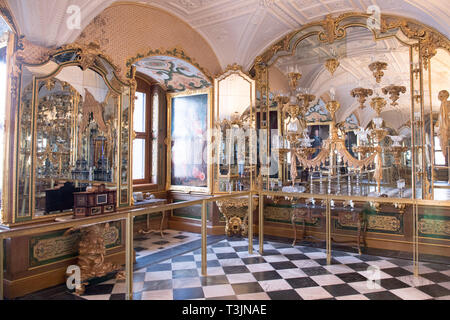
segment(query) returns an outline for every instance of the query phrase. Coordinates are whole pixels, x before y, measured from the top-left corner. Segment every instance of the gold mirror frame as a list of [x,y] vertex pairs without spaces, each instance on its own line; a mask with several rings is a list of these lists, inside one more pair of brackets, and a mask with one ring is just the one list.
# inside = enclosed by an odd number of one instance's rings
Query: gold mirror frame
[[[129,89],[129,127],[132,128],[134,99],[132,98],[136,89],[136,83],[134,77],[127,79],[121,79],[118,75],[118,68],[111,63],[111,59],[101,52],[98,45],[94,43],[87,46],[68,45],[58,49],[52,50],[30,44],[24,37],[15,40],[13,51],[10,76],[11,88],[11,95],[7,105],[7,111],[14,116],[14,128],[9,128],[6,137],[7,143],[14,143],[14,153],[5,156],[5,168],[7,163],[11,167],[9,177],[13,182],[3,197],[5,206],[3,225],[15,225],[32,221],[54,219],[54,215],[47,215],[43,217],[35,218],[33,201],[34,197],[34,176],[30,174],[33,187],[30,198],[29,214],[25,217],[17,217],[18,183],[17,162],[19,156],[18,152],[20,117],[17,111],[20,107],[22,90],[21,78],[24,67],[38,67],[46,64],[54,57],[64,54],[73,53],[76,59],[59,63],[55,70],[49,74],[42,76],[33,75],[33,88],[32,111],[36,108],[36,96],[37,82],[52,78],[64,68],[71,66],[78,66],[83,70],[90,69],[99,74],[103,79],[106,85],[118,96],[117,113],[117,120],[118,128],[116,153],[118,164],[122,163],[121,147],[123,100],[127,89]],[[129,177],[127,185],[128,191],[128,203],[121,202],[120,192],[124,187],[120,174],[121,165],[117,165],[114,172],[117,191],[117,208],[131,205],[132,191],[131,166],[129,166]],[[35,172],[35,146],[33,146],[31,173]],[[112,69],[107,70],[105,66],[95,63],[98,56]],[[128,164],[132,163],[131,147],[128,147]],[[128,145],[132,145],[131,129],[129,132]],[[33,139],[36,139],[36,128],[32,126]],[[112,73],[113,77],[109,81],[107,75]]]
[[[273,43],[269,48],[256,58],[250,70],[256,81],[257,91],[261,92],[261,96],[266,96],[265,106],[269,105],[270,86],[268,73],[269,69],[280,57],[293,56],[299,43],[308,37],[317,36],[319,41],[325,44],[331,44],[338,40],[344,39],[347,34],[346,29],[352,27],[364,27],[373,33],[374,41],[394,37],[399,41],[410,48],[411,61],[416,57],[420,65],[420,80],[423,84],[422,69],[427,69],[430,64],[430,59],[435,56],[439,47],[450,53],[450,40],[437,30],[415,20],[395,15],[381,14],[379,30],[375,30],[370,27],[368,21],[373,18],[371,14],[354,12],[348,12],[335,17],[328,15],[322,20],[310,23],[295,31],[289,33]],[[412,98],[411,132],[414,133],[414,106],[424,116],[424,106],[423,99],[415,104]],[[422,185],[424,189],[431,183],[431,192],[425,192],[423,199],[431,199],[433,192],[433,182],[423,178]],[[415,173],[412,169],[412,187],[415,191]],[[412,168],[416,168],[414,149],[413,147],[413,158]],[[424,93],[423,85],[420,85],[421,97]],[[411,79],[411,89],[414,89],[414,81]],[[422,121],[422,132],[426,132]],[[399,35],[404,36],[407,40],[399,38]],[[425,138],[422,138],[420,143],[424,144]],[[411,71],[411,78],[415,72]],[[266,107],[268,115],[270,109]],[[422,163],[422,168],[427,167]],[[417,196],[413,194],[413,200]]]
[[[255,119],[255,121],[251,123],[250,127],[254,129],[256,124],[256,118],[254,114],[254,107],[256,103],[256,82],[248,73],[244,72],[242,66],[235,64],[231,65],[228,65],[224,72],[216,77],[214,80],[214,121],[218,121],[220,118],[220,82],[223,81],[232,75],[236,75],[240,77],[245,81],[249,83],[250,89],[249,93],[250,101],[249,119]],[[222,194],[227,192],[223,191],[220,191],[218,186],[220,174],[220,166],[219,168],[220,156],[219,149],[216,147],[215,149],[218,154],[214,155],[217,161],[213,164],[218,170],[213,170],[214,174],[213,193],[218,194]],[[253,174],[253,170],[251,170],[250,177],[250,189],[253,190],[253,185],[254,179]],[[242,113],[246,112],[246,110],[242,110]],[[250,134],[250,139],[254,136]],[[250,145],[252,145],[252,141],[249,141]],[[252,160],[249,161],[251,162],[250,166],[252,166]],[[251,157],[252,155],[251,151],[250,153]]]

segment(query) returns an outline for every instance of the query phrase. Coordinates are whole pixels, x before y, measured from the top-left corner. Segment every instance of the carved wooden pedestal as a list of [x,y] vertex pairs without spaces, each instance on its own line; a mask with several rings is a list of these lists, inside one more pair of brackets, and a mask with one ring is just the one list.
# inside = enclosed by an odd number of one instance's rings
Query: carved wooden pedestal
[[[88,285],[90,279],[106,276],[108,274],[113,272],[122,270],[122,266],[106,262],[105,263],[106,249],[103,234],[109,227],[109,223],[101,224],[91,226],[81,229],[81,239],[79,243],[79,247],[78,266],[80,267],[81,275],[81,287],[76,290],[76,294],[83,294],[85,290],[85,285]],[[123,270],[117,274],[116,278],[124,278]]]

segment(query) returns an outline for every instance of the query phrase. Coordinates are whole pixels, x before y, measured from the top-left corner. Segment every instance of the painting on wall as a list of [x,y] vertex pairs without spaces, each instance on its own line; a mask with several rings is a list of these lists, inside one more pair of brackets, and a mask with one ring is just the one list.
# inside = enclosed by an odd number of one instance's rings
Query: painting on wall
[[194,90],[208,88],[212,85],[211,84],[207,77],[202,72],[192,65],[185,61],[171,56],[151,56],[138,61],[135,64],[137,71],[145,74],[162,84],[170,92],[180,92],[186,90]]
[[189,95],[183,94],[168,94],[170,121],[170,126],[169,130],[171,142],[171,150],[170,157],[171,161],[170,178],[170,183],[169,187],[172,189],[207,191],[209,185],[208,181],[209,177],[207,133],[209,127],[210,89],[195,92]]

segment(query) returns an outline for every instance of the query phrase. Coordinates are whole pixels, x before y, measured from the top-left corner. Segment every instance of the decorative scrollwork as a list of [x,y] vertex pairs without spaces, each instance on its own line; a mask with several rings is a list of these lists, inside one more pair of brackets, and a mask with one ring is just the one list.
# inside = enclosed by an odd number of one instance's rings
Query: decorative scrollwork
[[334,19],[330,13],[321,24],[323,27],[324,31],[320,32],[318,38],[319,36],[319,40],[323,42],[327,42],[331,44],[335,42],[337,40],[344,38],[346,34],[345,30],[343,27],[339,27],[338,23],[340,22],[339,17],[338,19]]

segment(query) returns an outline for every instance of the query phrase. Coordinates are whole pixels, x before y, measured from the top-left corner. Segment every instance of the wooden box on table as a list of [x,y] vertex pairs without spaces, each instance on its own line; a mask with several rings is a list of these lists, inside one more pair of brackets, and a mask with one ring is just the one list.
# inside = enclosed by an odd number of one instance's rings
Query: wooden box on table
[[74,215],[77,217],[94,216],[108,213],[112,213],[116,211],[116,197],[117,191],[115,190],[105,189],[104,186],[101,186],[91,191],[82,192],[78,192],[74,193]]

